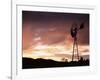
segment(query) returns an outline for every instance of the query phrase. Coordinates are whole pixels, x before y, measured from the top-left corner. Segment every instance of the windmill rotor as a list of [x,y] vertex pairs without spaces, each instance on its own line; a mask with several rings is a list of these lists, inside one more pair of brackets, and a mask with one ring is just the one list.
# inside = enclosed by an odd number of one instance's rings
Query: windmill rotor
[[73,23],[71,29],[71,35],[74,39],[77,35],[77,30],[78,32],[77,24],[75,23]]

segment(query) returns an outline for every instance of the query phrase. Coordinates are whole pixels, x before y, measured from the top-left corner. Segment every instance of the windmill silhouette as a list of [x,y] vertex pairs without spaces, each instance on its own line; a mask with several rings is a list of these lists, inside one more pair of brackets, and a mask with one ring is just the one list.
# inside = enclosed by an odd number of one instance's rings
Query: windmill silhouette
[[71,31],[71,35],[73,39],[73,47],[72,60],[73,61],[75,56],[75,52],[77,55],[77,59],[79,62],[80,56],[79,58],[78,45],[77,37],[78,31],[84,28],[84,23],[83,23],[78,27],[79,26],[75,23],[73,24],[72,25],[70,33]]

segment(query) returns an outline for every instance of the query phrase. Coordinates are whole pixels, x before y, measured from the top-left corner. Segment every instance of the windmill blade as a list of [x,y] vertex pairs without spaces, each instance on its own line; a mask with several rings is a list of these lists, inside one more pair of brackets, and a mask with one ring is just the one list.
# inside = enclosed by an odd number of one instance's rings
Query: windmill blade
[[79,29],[83,29],[84,27],[84,23],[81,24]]

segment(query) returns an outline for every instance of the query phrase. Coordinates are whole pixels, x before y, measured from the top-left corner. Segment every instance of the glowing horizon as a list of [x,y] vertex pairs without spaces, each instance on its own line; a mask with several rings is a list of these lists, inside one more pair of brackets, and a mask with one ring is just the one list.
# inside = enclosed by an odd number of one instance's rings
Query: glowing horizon
[[[69,62],[71,60],[72,52],[72,46],[70,49],[65,47],[66,46],[56,46],[52,45],[54,46],[44,45],[39,45],[35,46],[33,49],[33,47],[28,49],[31,49],[29,50],[23,50],[23,57],[29,57],[35,59],[41,58],[46,59],[52,59],[56,61],[62,61],[62,58],[68,59]],[[80,48],[79,54],[80,56],[89,55],[88,52],[89,54],[89,47],[90,46],[79,46]],[[84,52],[84,50],[88,50],[88,51]],[[70,58],[66,56],[69,55],[70,57]],[[62,56],[57,56],[60,55]]]

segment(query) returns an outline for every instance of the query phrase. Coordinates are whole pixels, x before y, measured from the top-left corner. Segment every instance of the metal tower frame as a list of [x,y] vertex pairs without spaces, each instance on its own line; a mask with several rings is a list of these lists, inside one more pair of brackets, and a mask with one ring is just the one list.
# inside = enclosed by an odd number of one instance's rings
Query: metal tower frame
[[78,26],[75,22],[73,25],[72,23],[71,34],[71,35],[73,39],[73,50],[72,57],[72,61],[74,61],[75,53],[76,53],[78,61],[79,61],[80,57],[79,54],[78,47],[77,34],[79,30],[84,28],[84,24],[82,23],[78,29]]

